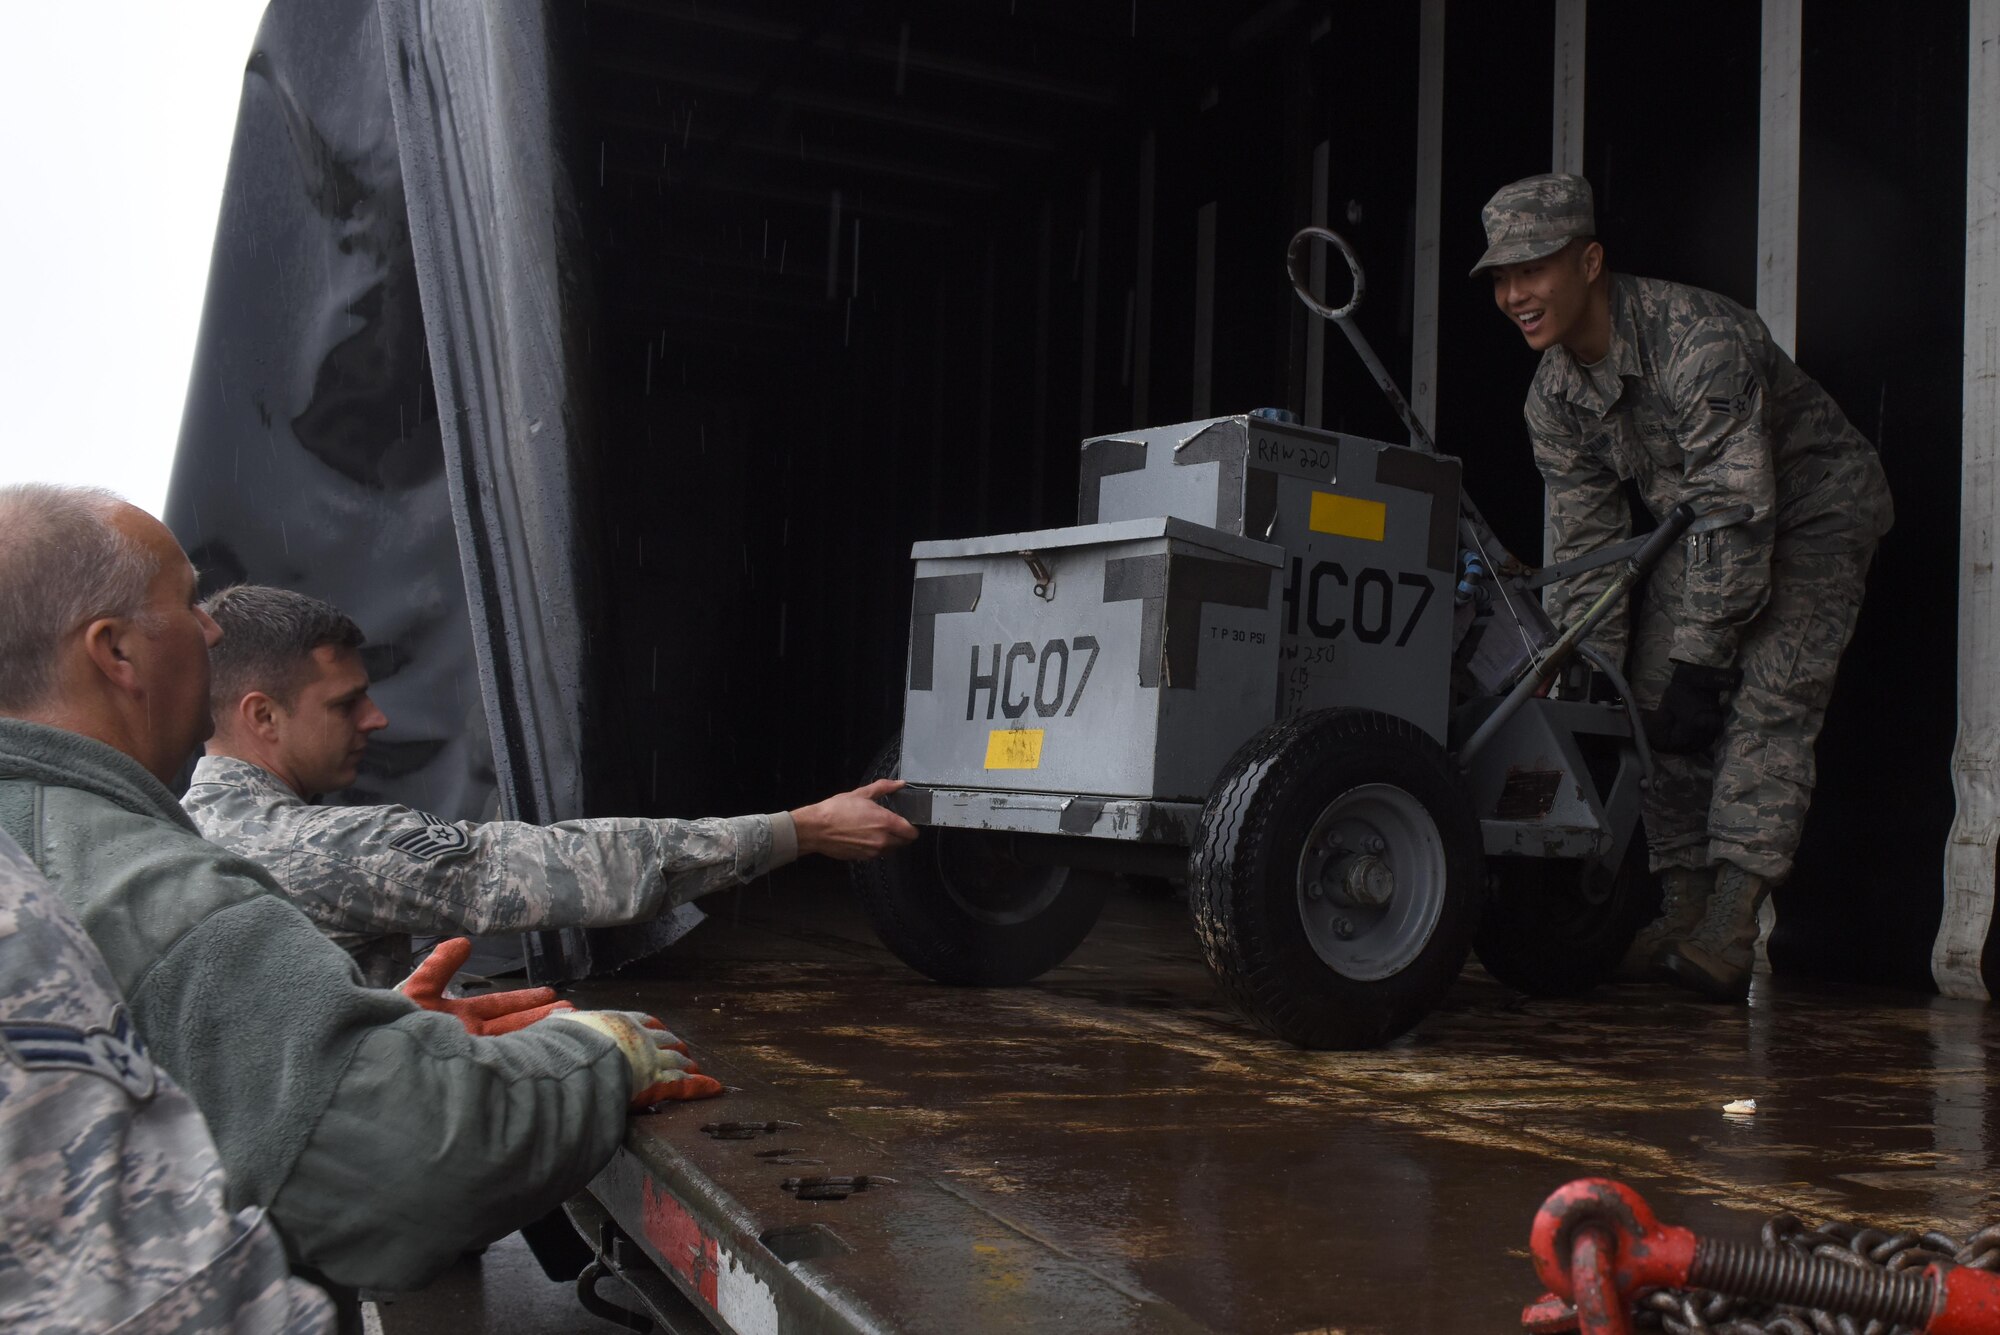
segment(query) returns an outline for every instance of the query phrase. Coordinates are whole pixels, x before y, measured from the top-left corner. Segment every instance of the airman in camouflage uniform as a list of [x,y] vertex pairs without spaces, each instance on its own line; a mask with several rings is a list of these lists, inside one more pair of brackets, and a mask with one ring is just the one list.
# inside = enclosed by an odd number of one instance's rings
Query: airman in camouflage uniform
[[812,851],[844,859],[867,858],[915,837],[914,827],[873,800],[901,786],[884,780],[795,811],[720,819],[596,818],[539,826],[516,822],[450,822],[400,805],[317,806],[308,799],[353,783],[368,736],[388,723],[368,697],[359,627],[333,607],[302,594],[263,586],[236,586],[203,603],[224,634],[212,653],[216,729],[182,804],[207,839],[263,865],[319,928],[357,958],[370,982],[386,987],[408,972],[408,935],[483,935],[567,927],[600,927],[651,920],[669,912],[699,922],[692,899],[752,879]]
[[220,633],[196,602],[196,572],[163,524],[106,493],[43,484],[0,485],[0,824],[76,914],[126,1003],[156,1068],[171,1075],[200,1111],[222,1164],[225,1205],[266,1210],[294,1266],[338,1292],[420,1288],[461,1253],[545,1215],[595,1177],[623,1142],[633,1098],[708,1092],[683,1083],[694,1072],[668,1033],[611,1012],[562,1012],[504,1035],[474,1036],[465,1014],[419,1008],[415,997],[360,986],[354,964],[290,903],[263,869],[204,840],[166,786],[211,729],[209,649]]
[[317,1289],[291,1276],[282,1244],[260,1208],[227,1209],[221,1164],[207,1128],[187,1095],[153,1063],[101,958],[75,918],[9,836],[0,831],[0,1220],[0,1327],[27,1335],[66,1335],[113,1330],[134,1335],[231,1331],[246,1335],[320,1335],[333,1327],[332,1305]]
[[574,926],[605,926],[649,920],[705,894],[752,879],[798,856],[788,814],[700,820],[594,819],[539,826],[510,821],[452,822],[401,805],[319,806],[307,802],[270,772],[245,760],[212,753],[198,761],[182,805],[206,839],[263,865],[301,910],[356,959],[372,985],[389,987],[409,972],[408,935],[485,935]]
[[[1631,481],[1656,518],[1684,501],[1698,513],[1695,529],[1655,571],[1639,614],[1628,671],[1658,762],[1643,810],[1652,859],[1666,890],[1662,917],[1642,931],[1625,965],[1628,977],[1659,968],[1695,990],[1726,999],[1747,996],[1758,909],[1771,886],[1789,875],[1815,780],[1814,749],[1841,655],[1853,631],[1872,554],[1894,515],[1879,457],[1825,392],[1778,347],[1757,315],[1714,292],[1606,271],[1588,183],[1576,175],[1542,175],[1503,187],[1482,213],[1490,246],[1472,272],[1492,271],[1496,303],[1543,356],[1524,409],[1537,463],[1548,485],[1552,559],[1568,559],[1628,536],[1632,519],[1623,484]],[[1559,623],[1587,607],[1614,575],[1608,566],[1552,586],[1548,610]],[[1624,623],[1609,623],[1601,646],[1616,658],[1626,650]]]

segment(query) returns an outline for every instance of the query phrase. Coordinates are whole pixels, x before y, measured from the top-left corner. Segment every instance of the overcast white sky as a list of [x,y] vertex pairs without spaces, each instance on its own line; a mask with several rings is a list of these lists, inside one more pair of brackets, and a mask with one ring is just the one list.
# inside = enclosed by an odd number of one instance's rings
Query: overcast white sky
[[164,505],[244,68],[266,0],[98,0],[10,6],[0,58],[0,286],[5,295],[0,337],[0,482],[43,480],[107,485],[157,516]]

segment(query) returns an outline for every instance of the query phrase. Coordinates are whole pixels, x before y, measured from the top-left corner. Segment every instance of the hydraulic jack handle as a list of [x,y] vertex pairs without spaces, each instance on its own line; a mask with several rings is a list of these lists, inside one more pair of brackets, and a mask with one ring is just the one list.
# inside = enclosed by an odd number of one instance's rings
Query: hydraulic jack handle
[[[1339,326],[1406,427],[1414,446],[1432,454],[1437,452],[1433,437],[1416,415],[1392,377],[1352,318],[1365,295],[1365,280],[1359,257],[1349,242],[1335,231],[1319,226],[1307,226],[1294,235],[1288,246],[1286,260],[1289,279],[1300,300],[1315,314]],[[1352,277],[1352,293],[1346,304],[1337,308],[1328,307],[1313,294],[1310,273],[1310,243],[1316,240],[1332,245],[1345,259]]]
[[1530,1332],[1580,1331],[1584,1335],[1630,1335],[1630,1307],[1643,1289],[1696,1288],[1757,1301],[1822,1309],[1864,1321],[1877,1319],[1928,1335],[2000,1335],[2000,1274],[1934,1263],[1920,1271],[1875,1271],[1789,1251],[1699,1237],[1686,1229],[1661,1225],[1643,1198],[1624,1184],[1599,1177],[1575,1180],[1554,1192],[1538,1211],[1530,1238],[1536,1273],[1551,1292],[1523,1311],[1523,1327]]

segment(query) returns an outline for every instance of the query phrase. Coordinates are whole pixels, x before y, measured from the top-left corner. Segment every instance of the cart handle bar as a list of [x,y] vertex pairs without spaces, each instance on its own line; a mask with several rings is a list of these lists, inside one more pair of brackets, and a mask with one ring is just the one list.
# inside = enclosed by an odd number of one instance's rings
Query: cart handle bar
[[1538,694],[1567,661],[1585,638],[1642,579],[1695,521],[1693,509],[1685,502],[1677,505],[1630,558],[1608,586],[1577,621],[1572,624],[1549,650],[1523,674],[1506,697],[1483,721],[1458,751],[1459,766],[1468,770],[1475,755],[1531,697]]

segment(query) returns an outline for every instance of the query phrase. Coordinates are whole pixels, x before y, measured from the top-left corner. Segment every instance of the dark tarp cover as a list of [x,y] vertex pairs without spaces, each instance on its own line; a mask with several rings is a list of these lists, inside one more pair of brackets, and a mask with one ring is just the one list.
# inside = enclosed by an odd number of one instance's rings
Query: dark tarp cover
[[[578,428],[567,387],[562,249],[571,232],[550,112],[550,49],[540,4],[425,3],[415,0],[281,0],[266,11],[248,67],[168,506],[168,522],[213,587],[245,580],[311,591],[353,614],[369,637],[368,666],[393,730],[372,743],[360,782],[335,801],[399,801],[457,819],[497,815],[546,823],[584,814],[580,744],[587,617],[578,597],[574,534]],[[580,934],[536,941],[530,955],[540,976],[587,968]]]
[[168,523],[201,570],[204,590],[247,580],[295,588],[326,598],[355,617],[369,637],[368,666],[394,731],[373,743],[350,801],[398,800],[453,816],[477,816],[495,808],[495,789],[424,339],[424,326],[374,0],[271,6],[249,59],[168,505]]

